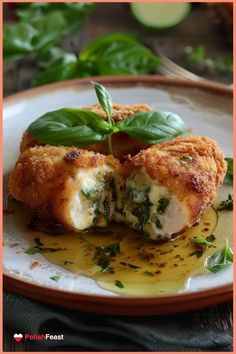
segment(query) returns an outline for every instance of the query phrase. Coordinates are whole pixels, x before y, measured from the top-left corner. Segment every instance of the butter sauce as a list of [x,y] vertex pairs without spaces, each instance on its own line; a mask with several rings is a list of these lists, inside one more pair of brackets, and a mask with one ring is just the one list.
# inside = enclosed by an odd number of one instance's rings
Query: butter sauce
[[[58,250],[54,252],[46,251],[41,254],[50,261],[74,273],[86,275],[96,280],[101,287],[116,293],[128,295],[155,295],[176,293],[182,290],[190,277],[205,272],[204,264],[207,257],[223,246],[226,237],[232,245],[232,211],[216,211],[216,207],[232,193],[232,188],[228,186],[222,186],[214,206],[209,208],[202,218],[199,224],[194,226],[182,236],[172,241],[160,244],[148,241],[134,231],[121,224],[114,223],[104,229],[89,230],[85,232],[77,233],[58,227],[53,227],[42,221],[34,220],[29,224],[30,214],[20,203],[16,202],[11,203],[11,208],[15,222],[17,223],[23,235],[29,242],[31,246],[36,246],[35,237],[39,238],[44,248],[53,248]],[[120,253],[110,259],[113,272],[102,273],[101,268],[94,259],[95,248],[110,245],[115,243],[120,243]],[[217,238],[214,242],[216,248],[207,248],[199,259],[196,255],[191,255],[196,249],[191,241],[194,237],[201,236],[206,237],[212,234]]]

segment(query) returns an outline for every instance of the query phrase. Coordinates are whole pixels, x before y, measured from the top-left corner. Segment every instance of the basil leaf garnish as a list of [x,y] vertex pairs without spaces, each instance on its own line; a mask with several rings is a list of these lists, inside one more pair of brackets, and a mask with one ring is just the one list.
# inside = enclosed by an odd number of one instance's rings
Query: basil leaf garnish
[[221,270],[222,269],[229,267],[233,262],[233,253],[229,246],[228,245],[228,240],[225,240],[225,244],[223,248],[214,253],[214,254],[207,259],[205,266],[209,271],[215,273]]
[[170,139],[187,132],[187,128],[185,124],[179,116],[173,113],[161,111],[141,112],[133,115],[119,122],[115,123],[112,119],[112,102],[111,97],[104,86],[94,82],[94,86],[97,94],[98,99],[101,105],[108,117],[108,121],[106,121],[99,115],[89,110],[77,108],[65,108],[55,111],[47,113],[39,118],[30,125],[27,130],[35,139],[46,144],[83,147],[107,139],[108,139],[109,152],[113,155],[112,148],[112,142],[111,138],[114,133],[121,131],[125,132],[129,135],[140,140],[153,144]]
[[43,143],[54,145],[75,146],[82,147],[86,145],[95,143],[99,141],[104,140],[111,131],[110,125],[97,114],[88,110],[76,108],[64,108],[51,112],[47,113],[39,118],[30,125],[27,130],[33,137]]
[[226,163],[227,161],[227,171],[226,175],[224,179],[224,184],[233,185],[233,158],[228,158],[230,157],[226,158],[225,159]]
[[161,111],[152,111],[148,112],[143,112],[137,113],[130,117],[117,123],[116,125],[119,130],[125,132],[135,138],[151,144],[153,144],[176,137],[187,132],[188,131],[186,126],[182,119],[177,115],[173,113],[169,112]]

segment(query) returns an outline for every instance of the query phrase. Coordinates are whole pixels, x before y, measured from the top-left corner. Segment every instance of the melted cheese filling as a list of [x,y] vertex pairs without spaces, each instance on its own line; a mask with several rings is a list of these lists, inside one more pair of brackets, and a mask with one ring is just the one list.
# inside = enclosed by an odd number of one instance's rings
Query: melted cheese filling
[[110,181],[111,182],[113,177],[111,168],[106,165],[98,168],[80,170],[77,174],[74,182],[79,185],[79,189],[75,192],[70,204],[70,216],[72,227],[78,230],[83,230],[93,226],[107,226],[111,220],[114,210],[114,205],[115,203]]
[[172,196],[167,189],[151,179],[149,177],[141,168],[140,170],[135,172],[127,179],[124,194],[124,204],[122,216],[123,221],[131,227],[140,231],[147,238],[155,240],[168,239],[174,234],[178,233],[188,225],[188,211],[173,194]]

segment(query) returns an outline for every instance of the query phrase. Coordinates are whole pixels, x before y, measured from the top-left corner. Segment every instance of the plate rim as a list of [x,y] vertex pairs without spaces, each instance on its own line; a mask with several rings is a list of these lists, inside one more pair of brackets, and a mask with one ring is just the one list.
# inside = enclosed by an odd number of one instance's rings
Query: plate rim
[[104,84],[147,84],[158,85],[158,84],[166,86],[170,85],[173,86],[180,86],[194,88],[198,88],[207,91],[209,91],[220,94],[225,94],[233,97],[233,88],[227,85],[211,81],[203,80],[205,81],[195,81],[164,77],[159,75],[135,75],[131,76],[123,75],[118,76],[95,76],[79,79],[67,80],[63,81],[40,86],[21,91],[12,95],[7,96],[3,99],[3,103],[12,103],[24,97],[31,97],[39,95],[42,93],[60,88],[73,86],[77,84],[87,86],[92,81],[98,81]]
[[[79,310],[88,312],[127,315],[152,315],[173,313],[207,307],[211,305],[233,299],[233,282],[223,286],[187,293],[181,293],[172,295],[140,296],[117,296],[91,294],[90,295],[54,288],[44,285],[37,284],[20,278],[15,275],[10,275],[3,271],[3,285],[4,289],[32,299],[70,309]],[[69,80],[50,84],[22,91],[7,97],[3,101],[8,104],[13,104],[19,100],[25,98],[33,97],[45,93],[62,88],[71,87],[76,85],[85,86],[89,85],[91,81],[98,81],[104,84],[114,84],[133,85],[137,84],[159,86],[179,86],[193,88],[197,88],[201,90],[233,97],[233,89],[227,85],[206,81],[194,81],[163,77],[158,75],[148,76],[150,75],[130,76],[98,76],[80,79]]]
[[97,295],[92,294],[88,295],[60,289],[53,288],[45,285],[35,284],[27,280],[23,280],[14,275],[3,274],[3,283],[4,289],[25,296],[34,300],[69,309],[79,310],[89,312],[126,315],[155,315],[182,312],[205,307],[233,299],[233,283],[227,285],[206,290],[180,294],[171,295],[145,296],[131,296],[127,297],[123,296]]

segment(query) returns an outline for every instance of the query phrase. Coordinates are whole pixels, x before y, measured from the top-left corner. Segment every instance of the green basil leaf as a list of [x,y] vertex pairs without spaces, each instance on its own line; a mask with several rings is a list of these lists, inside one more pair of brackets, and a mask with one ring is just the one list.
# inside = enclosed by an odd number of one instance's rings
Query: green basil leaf
[[[109,74],[113,75],[118,74],[139,74],[148,73],[154,70],[160,63],[160,59],[153,53],[139,42],[132,37],[121,33],[115,33],[115,34],[99,37],[89,43],[81,52],[79,57],[81,68],[81,76],[98,75],[102,75]],[[83,72],[83,68],[85,69],[85,73]],[[89,73],[89,67],[91,71]]]
[[197,237],[194,239],[192,241],[193,244],[198,245],[204,247],[214,247],[214,248],[216,247],[211,240],[213,240],[214,242],[215,238],[214,235],[211,235],[211,236],[205,239],[205,238],[201,236]]
[[231,185],[233,185],[233,158],[228,158],[230,157],[226,158],[225,159],[226,163],[227,161],[227,171],[226,175],[224,179],[224,184]]
[[65,52],[62,48],[56,47],[52,47],[47,50],[37,54],[37,58],[38,62],[37,63],[40,68],[47,68],[53,65],[56,61],[64,56],[69,54],[70,56],[70,53]]
[[32,86],[37,86],[59,81],[68,80],[79,76],[78,69],[78,60],[76,56],[77,55],[65,53],[60,56],[61,57],[54,61],[51,66],[50,66],[37,77],[36,78],[33,82]]
[[33,2],[29,3],[21,3],[17,4],[21,7],[17,10],[17,14],[21,19],[22,20],[31,20],[34,15],[34,17],[36,16],[43,15],[56,10],[60,10],[62,12],[68,11],[68,10],[72,11],[78,15],[86,15],[90,13],[95,10],[96,4],[96,3],[87,2],[65,3],[60,3],[40,2],[42,3],[34,2],[36,3]]
[[98,83],[94,82],[91,83],[94,85],[94,86],[98,100],[100,104],[105,112],[109,120],[111,120],[110,119],[112,115],[112,100],[110,95],[104,86]]
[[229,267],[233,262],[233,253],[229,246],[228,245],[228,240],[226,240],[225,243],[224,247],[216,252],[211,256],[207,259],[205,266],[209,271],[215,273],[221,270],[222,269]]
[[186,126],[182,119],[177,115],[173,113],[169,112],[161,111],[151,111],[149,112],[141,112],[133,115],[122,121],[117,123],[116,126],[119,130],[125,132],[135,138],[144,141],[148,143],[153,144],[173,138],[186,133],[188,131]]
[[126,35],[122,33],[113,33],[115,34],[101,36],[97,37],[93,40],[88,43],[82,50],[80,53],[80,60],[83,61],[92,61],[97,63],[103,55],[104,51],[111,45],[115,43],[120,42],[128,43],[131,45],[138,42],[134,39],[134,38],[128,35]]
[[49,112],[39,118],[30,125],[27,130],[33,137],[43,143],[53,145],[75,146],[82,147],[89,144],[92,144],[105,139],[111,130],[108,123],[95,113],[88,110],[76,108],[63,108],[53,112]]
[[95,3],[29,3],[19,9],[17,13],[20,18],[20,23],[4,25],[3,33],[4,53],[4,59],[13,59],[18,58],[30,53],[38,53],[46,50],[58,42],[59,42],[62,37],[81,28],[86,15],[93,11],[95,7]]
[[139,74],[144,74],[152,72],[158,67],[160,63],[160,59],[149,50],[142,45],[138,43],[133,43],[132,45],[129,43],[115,43],[110,46],[104,53],[100,59],[98,63],[98,70],[100,75],[107,75],[130,74],[134,75]]
[[66,25],[66,22],[63,16],[59,11],[56,11],[47,15],[34,18],[29,22],[20,22],[17,24],[8,24],[4,26],[3,36],[4,52],[4,59],[13,59],[18,58],[24,55],[32,53],[36,53],[47,49],[59,41]]
[[16,59],[33,51],[33,40],[37,34],[37,32],[30,24],[26,23],[21,23],[17,24],[5,24],[3,28],[3,51],[4,59]]

